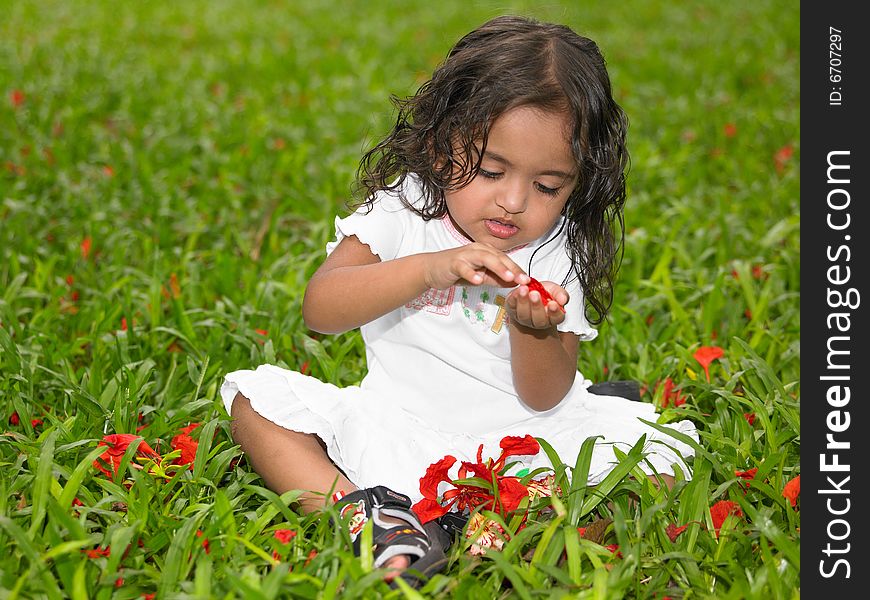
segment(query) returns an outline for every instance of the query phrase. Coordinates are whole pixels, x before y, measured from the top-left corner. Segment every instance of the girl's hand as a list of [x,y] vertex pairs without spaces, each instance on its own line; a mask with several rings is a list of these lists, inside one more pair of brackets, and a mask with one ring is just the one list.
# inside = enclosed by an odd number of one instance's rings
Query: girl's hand
[[488,285],[499,287],[508,287],[528,283],[530,279],[517,264],[503,252],[487,244],[475,242],[461,247],[427,254],[424,269],[425,282],[432,289],[446,289],[456,284],[477,286]]
[[507,296],[506,303],[506,308],[511,321],[525,327],[533,329],[546,329],[554,327],[565,320],[564,306],[569,301],[569,295],[565,289],[553,282],[546,281],[541,283],[552,298],[547,304],[543,304],[541,295],[538,291],[530,290],[526,284],[520,285]]

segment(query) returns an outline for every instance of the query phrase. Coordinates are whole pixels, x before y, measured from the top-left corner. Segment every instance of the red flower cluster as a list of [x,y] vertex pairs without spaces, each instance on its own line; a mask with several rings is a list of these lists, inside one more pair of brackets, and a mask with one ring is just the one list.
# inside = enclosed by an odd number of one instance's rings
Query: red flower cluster
[[105,436],[98,444],[98,446],[106,446],[107,450],[94,461],[93,465],[108,477],[113,477],[117,472],[120,466],[121,460],[129,445],[136,440],[141,440],[137,448],[136,455],[155,460],[160,460],[160,455],[149,446],[141,436],[130,434],[111,434]]
[[[110,478],[115,476],[120,466],[121,460],[129,445],[135,441],[140,440],[136,452],[137,456],[156,461],[161,462],[162,458],[140,435],[130,434],[111,434],[103,437],[97,446],[106,446],[107,450],[94,461],[93,465],[101,472]],[[171,441],[172,450],[180,450],[181,454],[172,461],[172,465],[189,465],[192,470],[198,446],[198,442],[189,435],[191,431],[201,424],[193,423],[181,429],[181,433],[173,437]],[[159,472],[163,472],[161,467]]]
[[[539,452],[540,446],[534,437],[527,435],[523,437],[515,436],[507,436],[500,441],[502,452],[496,460],[488,459],[485,463],[482,458],[483,444],[478,449],[476,463],[462,462],[459,471],[458,480],[475,477],[485,480],[490,487],[455,482],[448,477],[448,471],[456,462],[456,458],[449,455],[430,465],[425,474],[420,480],[420,491],[424,498],[412,507],[424,524],[445,514],[454,506],[460,511],[480,507],[506,515],[517,509],[521,500],[529,495],[528,488],[520,482],[518,477],[501,475],[506,459],[511,456],[534,455]],[[441,505],[438,500],[438,486],[442,481],[455,486],[443,494]]]

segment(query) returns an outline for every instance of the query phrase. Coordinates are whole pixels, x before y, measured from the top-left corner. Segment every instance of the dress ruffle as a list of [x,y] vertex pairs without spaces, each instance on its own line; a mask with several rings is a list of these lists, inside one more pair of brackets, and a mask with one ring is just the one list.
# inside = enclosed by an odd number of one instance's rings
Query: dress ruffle
[[[596,443],[589,472],[589,484],[597,484],[618,463],[613,450],[614,444],[626,453],[645,433],[647,457],[639,466],[647,473],[674,474],[675,463],[688,475],[690,470],[686,460],[695,453],[690,446],[643,423],[639,419],[655,422],[657,418],[654,405],[615,397],[592,394],[585,389],[591,383],[580,375],[566,398],[556,407],[505,427],[480,435],[461,433],[462,414],[456,416],[458,431],[443,431],[432,427],[404,409],[399,401],[357,386],[341,388],[300,373],[270,365],[263,365],[254,370],[241,370],[227,374],[220,392],[228,413],[238,391],[249,399],[253,410],[265,418],[287,429],[316,435],[325,443],[330,459],[359,487],[385,485],[416,500],[420,500],[419,480],[430,464],[449,454],[460,460],[474,462],[480,444],[484,445],[483,456],[498,457],[500,440],[507,435],[530,435],[547,440],[567,466],[573,466],[583,441],[591,436],[604,436]],[[553,467],[546,455],[542,452],[519,463],[515,468]],[[697,429],[691,421],[683,420],[666,426],[698,441]]]

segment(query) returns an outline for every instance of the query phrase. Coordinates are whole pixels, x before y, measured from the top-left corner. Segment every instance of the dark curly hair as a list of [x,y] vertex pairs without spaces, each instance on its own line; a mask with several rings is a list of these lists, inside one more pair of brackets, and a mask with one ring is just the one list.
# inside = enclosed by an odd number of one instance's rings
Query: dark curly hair
[[603,322],[612,304],[613,280],[621,262],[624,237],[623,208],[625,200],[625,175],[629,159],[625,141],[628,119],[613,98],[605,62],[596,43],[565,26],[514,16],[503,16],[491,20],[461,38],[415,95],[405,99],[391,98],[399,113],[392,131],[362,157],[357,174],[357,191],[363,198],[361,205],[372,205],[379,190],[398,190],[411,172],[420,177],[424,198],[416,208],[403,198],[407,206],[426,220],[443,217],[447,211],[444,192],[464,187],[477,175],[492,122],[506,111],[523,106],[568,113],[572,123],[571,145],[580,177],[562,212],[568,241],[567,248],[575,274],[568,273],[562,284],[577,276],[585,293],[587,318],[593,325]]

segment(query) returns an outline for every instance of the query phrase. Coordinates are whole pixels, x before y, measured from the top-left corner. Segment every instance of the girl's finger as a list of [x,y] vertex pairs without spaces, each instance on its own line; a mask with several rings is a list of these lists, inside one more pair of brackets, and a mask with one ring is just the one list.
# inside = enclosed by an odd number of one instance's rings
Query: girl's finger
[[549,326],[549,315],[547,307],[542,301],[540,294],[533,290],[529,295],[531,307],[530,308],[531,318],[533,325],[537,328],[544,328]]
[[475,252],[474,257],[480,266],[485,267],[502,280],[511,284],[523,283],[523,281],[517,281],[517,277],[526,277],[524,271],[512,260],[504,253],[493,248],[485,247],[481,247]]

